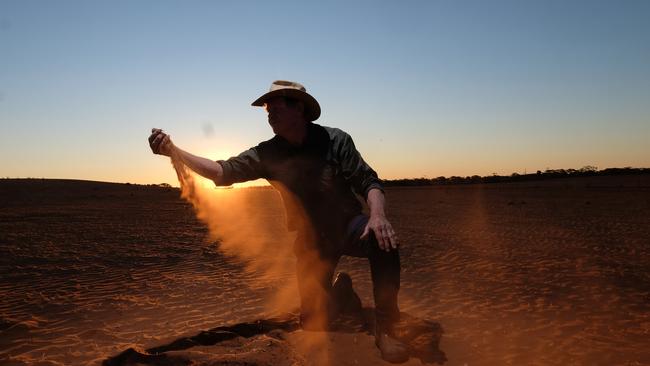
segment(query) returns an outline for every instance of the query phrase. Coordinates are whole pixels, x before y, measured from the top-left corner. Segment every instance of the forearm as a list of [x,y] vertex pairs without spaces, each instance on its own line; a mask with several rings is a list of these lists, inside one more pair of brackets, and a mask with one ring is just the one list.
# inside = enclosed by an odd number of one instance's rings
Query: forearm
[[368,190],[367,199],[367,203],[370,210],[370,217],[385,217],[385,197],[383,192],[380,189],[375,188]]
[[175,150],[178,156],[185,165],[198,174],[204,177],[212,180],[216,182],[222,178],[223,174],[223,170],[220,164],[215,161],[194,155],[181,149],[176,146]]

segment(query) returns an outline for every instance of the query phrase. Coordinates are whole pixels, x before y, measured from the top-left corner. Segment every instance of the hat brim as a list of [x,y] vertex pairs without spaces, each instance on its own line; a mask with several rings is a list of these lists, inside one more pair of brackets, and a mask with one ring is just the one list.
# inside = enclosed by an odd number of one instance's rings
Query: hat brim
[[318,119],[321,113],[320,106],[316,99],[307,93],[297,89],[285,88],[287,89],[280,89],[268,92],[257,99],[250,105],[255,106],[263,106],[266,101],[275,97],[287,97],[300,100],[304,102],[306,111],[305,116],[310,121],[314,121]]

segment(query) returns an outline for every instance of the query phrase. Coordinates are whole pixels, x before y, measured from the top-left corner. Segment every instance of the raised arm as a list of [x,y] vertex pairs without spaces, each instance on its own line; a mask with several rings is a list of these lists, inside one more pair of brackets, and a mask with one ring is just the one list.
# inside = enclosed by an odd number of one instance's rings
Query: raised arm
[[171,156],[173,153],[177,157],[188,167],[200,175],[216,182],[221,181],[223,174],[223,170],[221,164],[206,158],[194,155],[179,148],[173,144],[169,135],[165,133],[160,129],[154,128],[148,140],[153,153],[166,156]]

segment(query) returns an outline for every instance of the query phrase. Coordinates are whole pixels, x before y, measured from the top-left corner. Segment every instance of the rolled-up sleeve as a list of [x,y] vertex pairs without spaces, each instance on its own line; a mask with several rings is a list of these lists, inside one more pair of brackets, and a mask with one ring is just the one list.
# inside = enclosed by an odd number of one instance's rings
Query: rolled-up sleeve
[[345,179],[349,181],[355,192],[367,199],[368,192],[372,189],[378,189],[384,191],[381,181],[378,177],[376,172],[364,161],[361,155],[356,148],[352,139],[347,133],[340,131],[341,135],[341,139],[339,147],[339,160],[342,167],[342,172]]
[[253,180],[264,177],[263,169],[258,152],[258,148],[254,147],[243,152],[237,156],[224,160],[218,160],[217,162],[222,166],[223,174],[222,178],[218,181],[214,181],[217,186],[227,186],[236,183]]

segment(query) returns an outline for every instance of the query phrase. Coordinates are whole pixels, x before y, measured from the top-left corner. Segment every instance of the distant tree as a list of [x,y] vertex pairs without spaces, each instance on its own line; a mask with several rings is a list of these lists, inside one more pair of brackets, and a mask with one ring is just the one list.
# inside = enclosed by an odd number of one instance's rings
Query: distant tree
[[449,178],[448,181],[453,184],[456,183],[461,183],[463,182],[463,178],[458,176],[453,176]]
[[534,174],[525,174],[513,173],[509,176],[501,176],[496,173],[483,177],[476,175],[468,176],[464,177],[456,176],[449,177],[441,176],[431,179],[425,177],[384,181],[386,186],[418,186],[435,185],[458,184],[493,183],[513,181],[524,181],[582,176],[607,175],[650,174],[650,168],[634,168],[630,167],[618,168],[609,168],[598,171],[595,166],[585,166],[580,169],[553,169],[547,168],[543,172],[539,170]]

